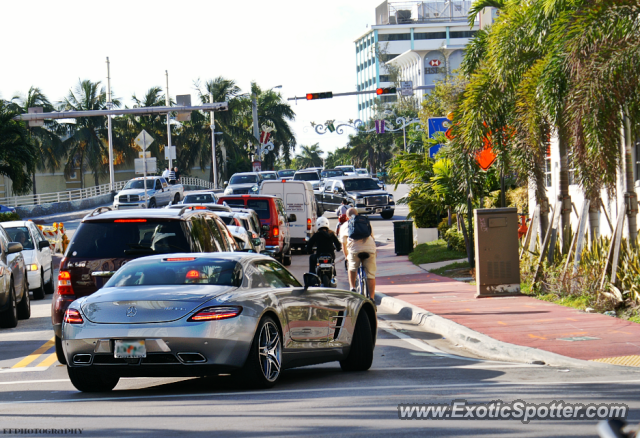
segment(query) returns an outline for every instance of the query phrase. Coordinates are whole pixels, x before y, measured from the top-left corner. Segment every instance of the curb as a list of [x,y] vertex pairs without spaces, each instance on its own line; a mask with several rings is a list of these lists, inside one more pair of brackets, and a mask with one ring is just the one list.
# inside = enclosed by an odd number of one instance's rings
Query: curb
[[567,357],[540,349],[512,344],[497,340],[487,335],[475,331],[467,327],[418,307],[402,300],[390,297],[380,292],[376,292],[375,297],[376,304],[379,306],[383,305],[397,311],[400,315],[410,318],[411,322],[428,329],[461,346],[478,356],[494,360],[524,363],[531,363],[542,361],[547,365],[556,366],[568,366],[584,368],[588,367],[605,368],[629,368],[609,364],[589,361]]

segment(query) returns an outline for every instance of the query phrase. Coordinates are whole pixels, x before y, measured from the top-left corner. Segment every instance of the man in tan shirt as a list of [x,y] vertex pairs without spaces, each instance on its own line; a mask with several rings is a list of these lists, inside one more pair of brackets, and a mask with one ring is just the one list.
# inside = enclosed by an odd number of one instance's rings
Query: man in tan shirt
[[[373,229],[371,234],[367,239],[355,240],[348,237],[348,224],[344,223],[340,228],[340,233],[339,237],[343,245],[343,250],[348,266],[348,272],[350,288],[354,292],[357,276],[357,270],[362,262],[364,267],[367,272],[367,285],[370,291],[371,299],[374,299],[375,293],[375,275],[377,271],[376,258],[377,251],[374,238]],[[346,212],[349,219],[358,214],[356,208],[351,208]],[[361,262],[357,255],[362,252],[369,253],[370,257]]]

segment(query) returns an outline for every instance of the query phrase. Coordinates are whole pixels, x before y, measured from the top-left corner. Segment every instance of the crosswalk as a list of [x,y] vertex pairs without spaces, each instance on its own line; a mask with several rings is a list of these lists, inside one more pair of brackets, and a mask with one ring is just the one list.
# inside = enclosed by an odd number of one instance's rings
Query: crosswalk
[[10,368],[1,370],[0,373],[26,371],[43,371],[47,369],[51,366],[57,363],[57,357],[55,351],[55,338],[53,337],[30,354],[22,359]]

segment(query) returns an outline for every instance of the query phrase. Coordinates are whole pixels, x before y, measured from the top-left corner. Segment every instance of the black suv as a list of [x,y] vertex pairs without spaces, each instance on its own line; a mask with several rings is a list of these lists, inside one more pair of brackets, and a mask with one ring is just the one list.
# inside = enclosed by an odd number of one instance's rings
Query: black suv
[[52,300],[52,321],[55,334],[57,356],[60,363],[64,363],[61,340],[61,324],[64,313],[71,302],[78,298],[92,294],[102,287],[111,276],[124,264],[132,259],[155,254],[217,252],[226,252],[238,250],[236,243],[226,226],[217,215],[207,210],[187,206],[180,209],[142,209],[113,211],[109,208],[101,207],[85,217],[74,234],[60,265],[57,288]]

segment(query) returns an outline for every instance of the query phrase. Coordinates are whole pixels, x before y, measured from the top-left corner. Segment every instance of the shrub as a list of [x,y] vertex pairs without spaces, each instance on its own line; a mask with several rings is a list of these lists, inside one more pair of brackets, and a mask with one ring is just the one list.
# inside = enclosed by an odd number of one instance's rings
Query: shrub
[[17,221],[21,220],[21,218],[18,214],[17,212],[7,212],[3,213],[0,213],[0,222]]
[[463,234],[457,231],[456,227],[452,227],[445,232],[444,239],[447,243],[448,247],[454,250],[462,252],[466,252],[466,247]]
[[[445,234],[449,228],[448,222],[448,218],[444,217],[440,223],[437,226],[439,232],[439,236],[443,239],[444,239]],[[454,227],[457,222],[457,216],[454,212],[452,215],[452,222],[451,222]]]
[[433,228],[437,227],[440,219],[440,216],[430,212],[421,215],[413,214],[412,213],[412,217],[417,228]]

